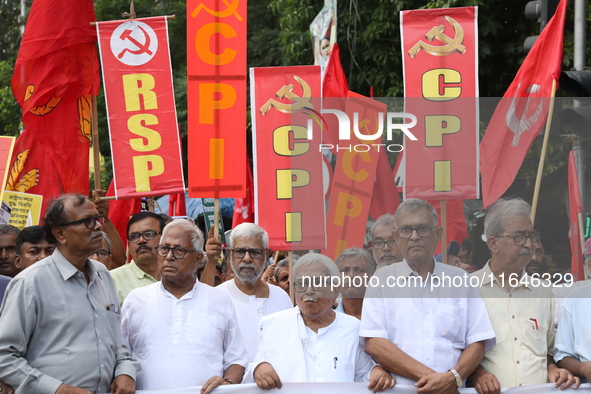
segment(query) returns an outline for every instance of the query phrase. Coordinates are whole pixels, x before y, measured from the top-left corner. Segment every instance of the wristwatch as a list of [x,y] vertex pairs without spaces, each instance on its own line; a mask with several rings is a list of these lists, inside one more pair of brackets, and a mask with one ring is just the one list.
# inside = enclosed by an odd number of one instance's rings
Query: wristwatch
[[459,388],[462,386],[463,382],[462,378],[456,370],[452,368],[447,371],[450,372],[454,375],[455,379],[456,386]]

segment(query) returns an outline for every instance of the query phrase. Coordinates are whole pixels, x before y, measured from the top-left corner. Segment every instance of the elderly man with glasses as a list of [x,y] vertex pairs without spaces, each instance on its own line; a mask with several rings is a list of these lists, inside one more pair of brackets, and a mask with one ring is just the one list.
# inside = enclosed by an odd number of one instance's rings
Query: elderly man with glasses
[[263,318],[261,326],[261,339],[257,355],[253,363],[249,364],[244,381],[253,381],[262,389],[281,388],[283,382],[369,382],[368,388],[376,392],[391,389],[396,382],[388,372],[371,360],[370,356],[365,353],[359,339],[359,320],[351,316],[333,311],[332,307],[339,290],[330,286],[339,276],[339,269],[329,257],[314,253],[310,253],[305,255],[296,262],[293,269],[295,279],[294,284],[296,307]]
[[162,232],[165,225],[165,221],[160,215],[150,212],[141,212],[130,218],[127,228],[128,247],[132,257],[132,262],[110,271],[116,287],[119,300],[121,305],[131,290],[157,282],[160,278],[158,270],[158,256],[155,248],[160,242]]
[[114,286],[108,271],[104,265],[88,258],[89,254],[101,246],[101,231],[104,219],[85,195],[62,195],[49,205],[44,222],[45,236],[49,242],[58,245],[53,254],[20,273],[10,283],[2,306],[0,324],[0,379],[21,393],[48,394],[106,392],[121,394],[135,393],[135,374],[139,366],[122,345],[120,311]]
[[230,256],[231,267],[236,276],[232,280],[228,280],[217,287],[227,293],[235,306],[238,324],[244,340],[249,362],[253,360],[257,350],[260,330],[259,326],[261,318],[275,312],[281,311],[293,307],[291,300],[284,290],[277,286],[264,282],[261,277],[266,267],[270,252],[268,248],[269,238],[267,232],[261,227],[252,223],[242,223],[234,228],[231,233],[230,242],[232,249],[228,249]]
[[241,382],[247,361],[246,354],[232,303],[226,294],[196,280],[195,272],[203,256],[204,236],[193,222],[183,219],[177,219],[165,226],[160,245],[155,247],[159,257],[159,273],[162,281],[131,291],[122,307],[122,329],[123,341],[143,365],[137,379],[138,389],[146,390],[165,389],[192,386],[202,386],[202,393],[207,394],[220,385]]
[[372,241],[371,241],[373,256],[377,264],[377,269],[393,263],[402,261],[402,256],[395,240],[393,237],[392,232],[395,228],[394,215],[390,214],[384,214],[377,219],[371,229]]
[[567,388],[571,386],[577,387],[580,382],[569,371],[557,367],[552,356],[555,338],[554,317],[554,296],[550,288],[551,283],[527,275],[525,269],[540,241],[539,234],[534,230],[530,217],[531,209],[528,203],[519,199],[498,200],[490,209],[485,219],[484,228],[487,243],[492,257],[482,269],[471,274],[481,280],[480,292],[483,298],[497,338],[497,345],[492,349],[487,351],[480,365],[470,378],[478,393],[500,393],[500,388],[539,384],[552,383],[557,387]]
[[435,262],[433,255],[442,232],[435,209],[429,203],[412,197],[400,205],[395,216],[395,227],[392,234],[404,258],[402,262],[391,264],[376,271],[363,303],[360,336],[366,338],[365,350],[383,367],[395,374],[398,384],[414,386],[422,393],[455,393],[465,380],[480,363],[485,351],[493,346],[495,336],[478,290],[467,281],[468,274],[459,268]]

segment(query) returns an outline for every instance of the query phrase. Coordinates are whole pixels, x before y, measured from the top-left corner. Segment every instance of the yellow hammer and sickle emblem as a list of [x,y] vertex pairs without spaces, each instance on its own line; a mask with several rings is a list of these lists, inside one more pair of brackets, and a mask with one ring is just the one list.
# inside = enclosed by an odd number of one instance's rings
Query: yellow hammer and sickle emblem
[[272,107],[281,112],[286,113],[292,113],[297,112],[304,108],[313,108],[313,106],[310,102],[311,94],[311,89],[307,83],[301,78],[295,75],[294,78],[302,88],[303,92],[302,97],[297,96],[296,94],[292,92],[294,85],[292,84],[283,86],[276,94],[276,97],[281,100],[287,97],[293,103],[287,103],[287,104],[279,102],[273,99],[269,99],[260,109],[261,114],[265,115],[270,109]]
[[449,16],[445,16],[446,20],[451,24],[454,29],[455,35],[453,39],[443,33],[444,29],[443,25],[433,27],[425,36],[431,43],[435,39],[447,45],[440,46],[432,45],[420,40],[407,52],[411,58],[415,58],[418,52],[422,49],[429,54],[436,56],[447,56],[457,52],[463,55],[466,51],[466,47],[462,45],[464,38],[464,31],[461,25]]
[[199,4],[196,9],[192,12],[191,16],[194,18],[198,15],[201,10],[204,10],[211,15],[216,17],[223,18],[227,17],[231,15],[235,15],[236,19],[242,23],[243,19],[236,11],[239,4],[241,0],[234,0],[230,5],[227,0],[222,0],[227,7],[224,11],[214,11],[209,8],[202,3]]

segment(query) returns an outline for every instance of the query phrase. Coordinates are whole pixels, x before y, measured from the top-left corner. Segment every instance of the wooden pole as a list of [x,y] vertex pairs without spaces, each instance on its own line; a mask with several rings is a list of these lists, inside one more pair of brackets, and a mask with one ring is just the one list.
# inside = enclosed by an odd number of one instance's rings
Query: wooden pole
[[220,206],[220,202],[219,198],[214,198],[214,235],[215,239],[218,239],[219,235],[219,222]]
[[93,153],[94,179],[94,189],[98,190],[102,189],[101,183],[100,164],[99,136],[98,123],[97,96],[91,95],[91,116],[92,138]]
[[293,263],[293,253],[290,249],[288,252],[289,270],[290,295],[290,298],[292,302],[292,304],[296,304],[294,302],[294,282]]
[[155,201],[154,197],[148,197],[147,201],[148,207],[148,211],[150,212],[154,212],[155,210],[154,205],[155,207]]
[[442,248],[441,246],[442,254],[442,262],[443,264],[447,264],[447,231],[446,208],[446,200],[441,200],[440,204],[441,210],[441,221],[443,230],[442,235]]
[[[174,20],[176,19],[176,15],[172,14],[174,15],[167,15],[166,18],[168,20]],[[95,25],[99,22],[90,22],[91,27],[92,26],[97,26]]]
[[537,208],[542,177],[549,136],[553,115],[556,87],[556,80],[552,80],[552,87],[550,99],[550,105],[547,118],[546,123],[543,142],[540,159],[538,167],[534,192],[532,200],[532,205],[531,216],[532,226],[535,222],[535,217]]

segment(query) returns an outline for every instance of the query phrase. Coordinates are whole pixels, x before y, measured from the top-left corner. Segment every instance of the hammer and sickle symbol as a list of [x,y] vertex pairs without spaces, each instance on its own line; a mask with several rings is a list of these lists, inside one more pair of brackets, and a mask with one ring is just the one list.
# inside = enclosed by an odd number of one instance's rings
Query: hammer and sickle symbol
[[443,33],[445,27],[442,25],[433,27],[425,36],[431,43],[435,39],[447,45],[440,46],[432,45],[420,40],[407,52],[411,58],[415,58],[418,52],[422,49],[429,54],[436,56],[447,56],[457,52],[463,55],[466,51],[466,47],[462,45],[464,38],[464,31],[461,25],[449,16],[445,16],[446,19],[454,29],[455,35],[453,39]]
[[310,102],[311,94],[311,90],[308,84],[304,80],[297,76],[293,77],[300,85],[302,87],[303,93],[302,97],[297,96],[292,90],[294,86],[293,84],[283,86],[276,94],[276,97],[281,100],[287,97],[293,103],[282,103],[270,98],[260,109],[261,114],[265,115],[270,109],[272,107],[281,112],[286,113],[293,113],[305,108],[313,108],[313,106]]
[[231,15],[234,15],[238,21],[242,22],[243,19],[236,11],[239,4],[240,0],[234,0],[230,5],[227,0],[221,0],[227,7],[224,11],[216,11],[212,10],[206,6],[201,2],[197,7],[191,14],[192,17],[195,18],[201,10],[204,10],[211,15],[216,17],[223,18],[227,17]]
[[145,53],[152,56],[152,52],[149,48],[151,41],[150,37],[146,31],[140,26],[137,27],[143,32],[145,39],[144,45],[130,35],[133,31],[128,29],[124,30],[120,37],[121,40],[128,40],[132,42],[139,49],[133,50],[126,48],[118,54],[117,58],[121,59],[125,54],[127,52],[138,55]]

